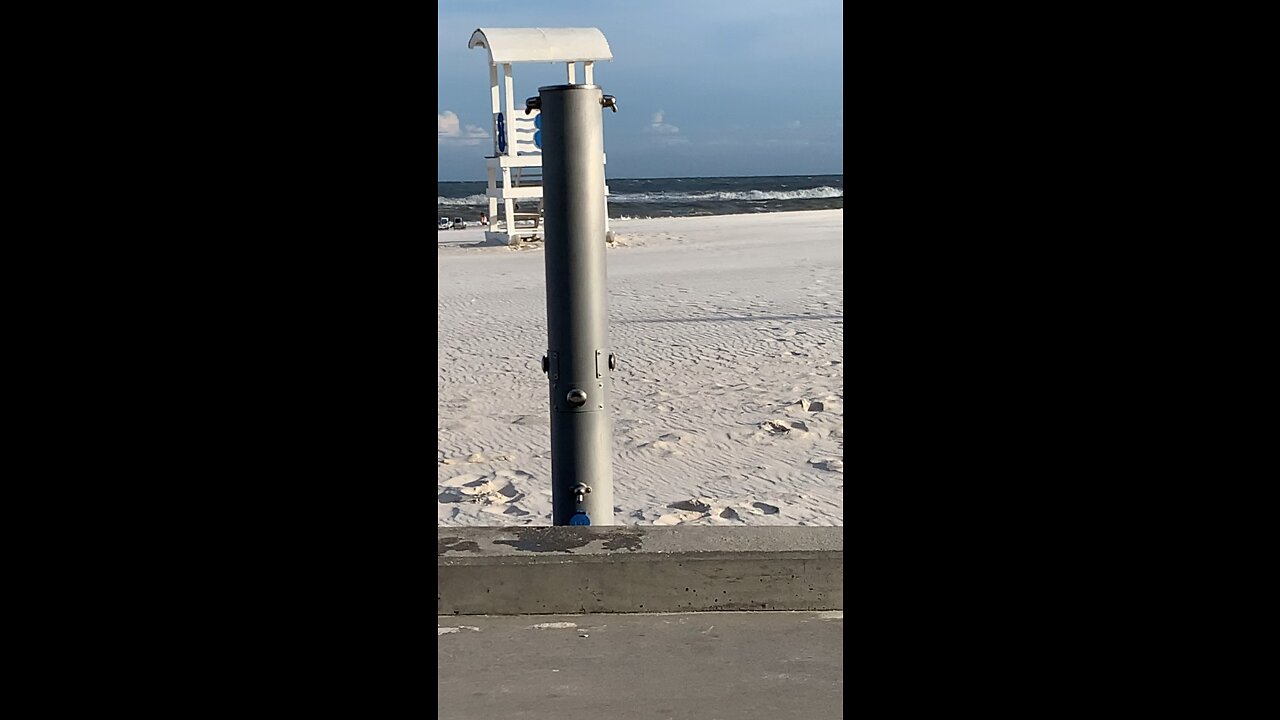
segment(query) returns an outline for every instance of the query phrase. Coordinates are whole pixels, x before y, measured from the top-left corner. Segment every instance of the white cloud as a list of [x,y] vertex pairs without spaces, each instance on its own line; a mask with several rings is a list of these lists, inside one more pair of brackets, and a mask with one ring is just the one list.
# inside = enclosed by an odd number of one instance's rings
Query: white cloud
[[490,139],[489,133],[485,129],[470,124],[462,126],[459,117],[453,111],[447,110],[442,113],[438,113],[438,144],[465,145],[479,145],[484,140]]
[[651,123],[646,129],[646,132],[659,135],[674,135],[679,133],[679,128],[671,124],[664,122],[664,111],[660,109],[652,116]]
[[797,120],[793,120],[788,123],[787,126],[790,129],[799,129],[801,126],[801,121]]
[[454,112],[446,110],[446,112],[438,114],[438,136],[454,137],[460,134],[459,118]]

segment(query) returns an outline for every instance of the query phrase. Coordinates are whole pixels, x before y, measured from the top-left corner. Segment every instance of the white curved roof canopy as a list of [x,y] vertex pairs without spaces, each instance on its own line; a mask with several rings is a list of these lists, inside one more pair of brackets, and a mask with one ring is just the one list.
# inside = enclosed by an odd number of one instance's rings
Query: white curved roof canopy
[[612,54],[603,33],[597,28],[479,28],[473,32],[467,48],[483,47],[489,50],[490,62],[494,64],[528,62],[563,62],[612,60]]

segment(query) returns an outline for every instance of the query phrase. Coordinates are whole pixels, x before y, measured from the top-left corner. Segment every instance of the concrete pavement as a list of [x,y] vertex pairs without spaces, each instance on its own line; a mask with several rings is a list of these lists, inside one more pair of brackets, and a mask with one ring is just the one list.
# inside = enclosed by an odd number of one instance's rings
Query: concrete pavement
[[486,720],[608,718],[623,720],[780,720],[787,717],[820,720],[843,717],[843,612],[732,612],[503,616],[473,615],[438,616],[438,717],[442,720]]

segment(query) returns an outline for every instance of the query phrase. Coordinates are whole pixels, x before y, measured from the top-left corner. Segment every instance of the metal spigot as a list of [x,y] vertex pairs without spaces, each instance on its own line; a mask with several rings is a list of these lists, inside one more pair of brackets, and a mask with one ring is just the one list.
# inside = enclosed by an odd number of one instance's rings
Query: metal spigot
[[540,97],[536,96],[525,99],[525,109],[524,114],[528,115],[533,110],[540,110]]
[[616,98],[611,95],[603,95],[601,102],[602,106],[611,108],[613,112],[617,112],[618,110]]
[[583,483],[579,482],[573,489],[573,493],[575,497],[575,502],[580,505],[584,502],[585,494],[589,494],[592,491],[590,487]]

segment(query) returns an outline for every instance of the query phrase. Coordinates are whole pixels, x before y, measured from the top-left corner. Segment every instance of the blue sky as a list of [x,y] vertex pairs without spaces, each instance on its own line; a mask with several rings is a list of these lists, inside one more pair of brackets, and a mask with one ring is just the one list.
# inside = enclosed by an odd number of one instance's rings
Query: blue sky
[[[441,0],[438,10],[438,180],[484,180],[484,155],[491,153],[487,50],[466,48],[471,33],[478,27],[597,27],[605,34],[615,59],[595,64],[595,82],[618,99],[619,113],[603,113],[607,175],[616,178],[714,176],[843,174],[843,7],[837,0]],[[516,102],[537,94],[538,85],[565,83],[564,64],[513,64]]]

